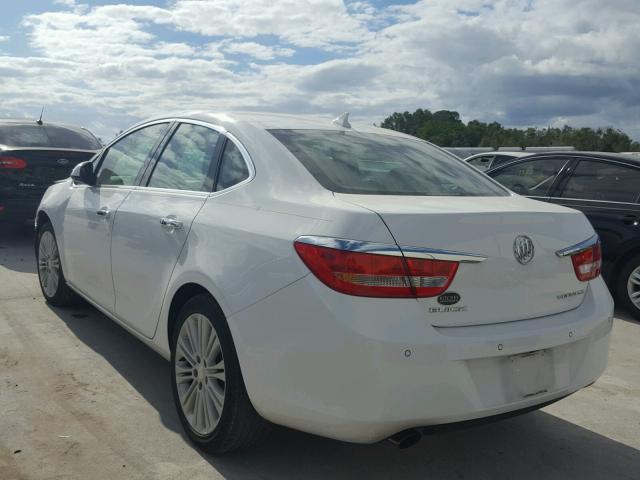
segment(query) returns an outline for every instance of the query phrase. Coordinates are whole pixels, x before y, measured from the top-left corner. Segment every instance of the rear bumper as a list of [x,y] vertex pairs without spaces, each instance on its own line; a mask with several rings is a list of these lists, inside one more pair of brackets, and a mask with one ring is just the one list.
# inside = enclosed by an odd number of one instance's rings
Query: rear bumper
[[38,207],[43,194],[38,195],[33,197],[16,199],[6,198],[0,197],[0,222],[5,221],[9,221],[13,222],[18,221],[26,221],[33,220],[36,216]]
[[[522,321],[477,326],[438,328],[429,324],[429,315],[417,301],[352,297],[333,292],[310,275],[235,315],[229,319],[249,396],[258,412],[273,422],[328,437],[355,442],[375,442],[407,428],[445,424],[493,416],[537,406],[566,396],[594,382],[606,368],[614,305],[602,279],[591,281],[582,304],[574,310],[557,315]],[[539,350],[545,351],[531,360],[522,360],[518,355]]]

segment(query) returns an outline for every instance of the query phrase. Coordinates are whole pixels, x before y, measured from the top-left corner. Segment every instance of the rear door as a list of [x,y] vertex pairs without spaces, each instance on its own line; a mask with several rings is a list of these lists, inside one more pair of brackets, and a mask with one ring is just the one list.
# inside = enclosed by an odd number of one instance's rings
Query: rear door
[[115,302],[111,266],[111,235],[115,213],[122,202],[133,189],[144,171],[155,150],[169,128],[168,121],[145,126],[128,134],[109,146],[97,160],[96,171],[97,180],[95,186],[81,185],[73,185],[65,213],[62,232],[65,261],[65,273],[69,282],[76,288],[102,307],[113,313]]
[[608,279],[611,265],[633,245],[637,245],[640,234],[640,207],[638,200],[640,193],[640,168],[622,163],[617,163],[603,159],[591,159],[581,158],[553,193],[549,201],[583,211],[600,237],[602,243],[604,266],[604,277]]
[[171,136],[155,164],[147,174],[142,186],[132,191],[119,207],[114,222],[111,246],[111,261],[115,294],[115,311],[117,316],[146,337],[153,338],[165,291],[175,265],[187,238],[194,218],[212,191],[220,147],[221,133],[207,125],[194,123],[181,123]]

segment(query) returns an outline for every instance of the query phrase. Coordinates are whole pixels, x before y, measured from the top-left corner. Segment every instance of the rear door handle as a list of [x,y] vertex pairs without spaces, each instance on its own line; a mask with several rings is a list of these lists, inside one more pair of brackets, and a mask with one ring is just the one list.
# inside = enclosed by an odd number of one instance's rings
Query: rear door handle
[[637,226],[640,222],[640,220],[637,216],[633,215],[628,215],[623,217],[623,222],[624,224]]
[[163,217],[160,221],[161,226],[168,229],[179,230],[183,228],[183,223],[173,216],[166,216],[168,217]]
[[96,211],[96,214],[99,216],[105,217],[109,217],[109,216],[111,212],[107,207],[103,207]]

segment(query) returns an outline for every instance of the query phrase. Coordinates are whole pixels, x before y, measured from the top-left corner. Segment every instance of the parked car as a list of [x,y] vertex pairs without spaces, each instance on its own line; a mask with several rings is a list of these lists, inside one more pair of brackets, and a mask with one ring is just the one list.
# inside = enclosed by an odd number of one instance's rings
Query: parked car
[[631,314],[640,320],[640,159],[625,155],[583,152],[567,152],[531,156],[491,170],[487,174],[515,192],[539,200],[562,205],[580,210],[586,215],[601,239],[603,258],[603,277],[620,302]]
[[530,156],[532,152],[520,151],[496,151],[492,152],[488,152],[476,154],[466,158],[464,160],[475,167],[482,171],[486,171],[490,169],[510,162],[521,157]]
[[366,126],[352,128],[345,117],[333,122],[311,117],[262,114],[195,113],[159,118],[136,125],[105,147],[93,161],[77,165],[69,180],[50,186],[39,208],[36,228],[38,271],[44,297],[52,305],[65,306],[78,294],[172,362],[172,388],[178,415],[189,437],[200,447],[216,454],[249,445],[263,436],[271,422],[327,437],[354,442],[375,442],[388,437],[403,447],[420,439],[418,427],[526,412],[564,397],[594,382],[605,369],[614,304],[600,274],[600,245],[592,227],[583,215],[572,209],[519,197],[468,165],[427,142],[394,131]]
[[68,177],[73,167],[79,163],[90,159],[101,147],[99,141],[88,130],[68,125],[22,120],[9,120],[1,119],[0,124],[0,223],[25,221],[34,219],[40,201],[46,189],[54,182]]

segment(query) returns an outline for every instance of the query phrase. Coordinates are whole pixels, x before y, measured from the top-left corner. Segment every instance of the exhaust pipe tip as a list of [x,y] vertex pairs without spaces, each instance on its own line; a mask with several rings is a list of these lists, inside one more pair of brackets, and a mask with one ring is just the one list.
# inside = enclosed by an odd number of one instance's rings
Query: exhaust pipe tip
[[390,437],[389,437],[388,441],[395,446],[400,449],[405,449],[413,446],[419,442],[422,438],[422,434],[418,429],[412,428],[400,432]]

